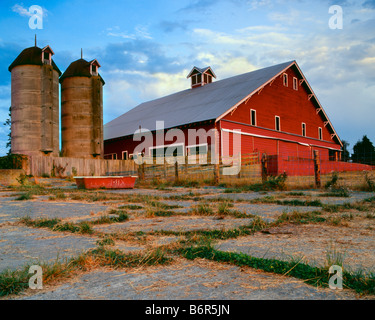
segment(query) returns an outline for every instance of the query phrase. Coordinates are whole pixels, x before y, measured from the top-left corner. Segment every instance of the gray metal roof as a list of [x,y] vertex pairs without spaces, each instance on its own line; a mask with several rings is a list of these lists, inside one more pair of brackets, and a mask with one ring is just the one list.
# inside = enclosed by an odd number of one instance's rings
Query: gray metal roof
[[141,104],[104,125],[104,140],[112,139],[133,134],[140,128],[152,131],[156,130],[156,121],[164,121],[164,127],[165,129],[192,123],[216,119],[246,97],[253,92],[294,63],[296,61],[291,61],[243,74],[214,82],[204,86],[193,89],[188,89],[183,91]]

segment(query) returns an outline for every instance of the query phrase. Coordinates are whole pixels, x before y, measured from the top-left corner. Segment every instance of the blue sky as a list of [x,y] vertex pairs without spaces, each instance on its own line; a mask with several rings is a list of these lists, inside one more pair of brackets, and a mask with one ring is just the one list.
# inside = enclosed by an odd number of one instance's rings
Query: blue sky
[[[203,67],[210,65],[220,80],[225,78],[291,60],[296,60],[324,108],[341,139],[349,142],[351,147],[366,134],[375,144],[375,0],[319,0],[315,1],[295,0],[189,0],[104,1],[100,0],[62,1],[15,1],[1,0],[0,8],[0,122],[7,120],[10,103],[10,73],[7,68],[23,49],[34,45],[34,35],[37,34],[38,46],[50,45],[55,53],[53,60],[63,72],[74,61],[80,58],[81,47],[85,59],[90,60],[96,58],[102,66],[99,71],[106,82],[104,89],[104,124],[140,103],[188,88],[190,84],[186,77],[193,66]],[[29,9],[31,5],[38,5],[43,8],[43,29],[29,29]],[[331,5],[340,5],[343,11],[343,29],[329,29],[329,21],[332,16],[328,11]],[[6,155],[7,127],[0,125],[0,155]]]

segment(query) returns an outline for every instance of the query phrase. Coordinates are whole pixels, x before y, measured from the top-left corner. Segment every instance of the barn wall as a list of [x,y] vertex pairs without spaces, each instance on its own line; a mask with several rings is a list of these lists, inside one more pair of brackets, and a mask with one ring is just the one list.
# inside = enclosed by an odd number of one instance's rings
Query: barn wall
[[[106,140],[104,144],[104,150],[105,158],[111,157],[111,155],[116,154],[117,159],[122,159],[122,151],[128,151],[128,155],[133,154],[136,147],[141,143],[143,143],[147,151],[144,153],[148,156],[149,147],[163,145],[167,146],[173,143],[183,142],[185,147],[188,145],[204,143],[206,139],[201,139],[201,141],[197,138],[193,141],[189,141],[189,130],[199,130],[201,129],[208,133],[212,129],[214,129],[214,124],[203,124],[205,125],[193,126],[189,127],[180,129],[183,134],[183,140],[181,141],[175,137],[173,141],[167,140],[168,136],[166,136],[167,130],[165,130],[164,135],[164,141],[162,145],[156,141],[156,134],[154,131],[152,134],[152,141],[150,138],[150,143],[144,143],[146,139],[144,138],[140,141],[133,141],[133,135],[110,140]],[[208,146],[212,144],[210,136],[208,136],[207,140]]]
[[281,124],[281,131],[297,135],[302,136],[302,122],[306,123],[306,136],[315,139],[319,139],[318,127],[322,127],[323,140],[329,142],[333,142],[330,131],[324,126],[324,122],[321,116],[316,113],[316,108],[311,100],[308,99],[308,93],[305,89],[303,84],[298,83],[298,90],[293,90],[293,77],[299,78],[294,70],[291,68],[286,71],[288,75],[288,87],[284,86],[282,76],[277,77],[272,83],[264,87],[259,93],[255,93],[249,100],[243,103],[233,112],[227,115],[222,119],[249,124],[250,124],[250,109],[256,110],[256,126],[273,130],[275,129],[275,116],[279,116]]
[[[329,155],[328,148],[340,150],[340,146],[334,143],[300,136],[252,126],[245,124],[222,120],[220,123],[220,127],[223,131],[227,130],[232,131],[241,130],[241,137],[242,153],[260,152],[274,155],[278,154],[284,157],[290,157],[311,158],[314,150],[319,150],[322,158],[328,160]],[[222,134],[223,138],[223,143],[230,143],[229,149],[232,150],[232,135],[228,138]]]

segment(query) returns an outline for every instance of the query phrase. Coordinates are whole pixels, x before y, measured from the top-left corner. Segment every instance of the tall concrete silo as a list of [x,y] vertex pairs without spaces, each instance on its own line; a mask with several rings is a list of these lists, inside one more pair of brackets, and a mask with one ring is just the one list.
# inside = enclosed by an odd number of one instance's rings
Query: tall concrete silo
[[11,73],[11,152],[16,154],[37,155],[46,155],[59,156],[59,78],[61,72],[52,59],[53,51],[49,46],[41,48],[36,46],[24,49],[8,68]]
[[62,141],[62,154],[66,157],[89,158],[103,158],[103,89],[104,81],[97,71],[100,65],[96,59],[89,62],[81,58],[79,60],[72,62],[60,78],[61,88],[61,121],[62,131],[61,135]]

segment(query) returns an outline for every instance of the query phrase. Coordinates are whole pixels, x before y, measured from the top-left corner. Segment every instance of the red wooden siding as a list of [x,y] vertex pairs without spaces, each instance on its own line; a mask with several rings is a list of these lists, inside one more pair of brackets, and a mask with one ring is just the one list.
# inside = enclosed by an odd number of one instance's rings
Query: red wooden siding
[[[324,122],[320,115],[316,114],[316,108],[310,99],[308,93],[300,83],[297,73],[290,67],[286,72],[288,76],[288,86],[283,86],[283,79],[282,75],[275,78],[273,82],[267,85],[260,91],[252,96],[248,101],[243,103],[234,111],[225,116],[223,119],[247,124],[250,124],[250,109],[256,109],[257,127],[275,130],[275,116],[280,116],[281,131],[297,135],[302,136],[302,122],[306,123],[306,137],[308,137],[319,140],[319,127],[321,127],[323,140],[329,142],[333,142],[330,131],[324,126]],[[293,79],[295,76],[298,80],[298,90],[293,90]]]
[[[127,136],[116,139],[108,140],[105,141],[105,145],[104,154],[108,157],[112,154],[116,154],[117,159],[121,159],[123,151],[128,151],[128,155],[133,154],[135,149],[139,144],[145,142],[145,137],[140,141],[133,141],[133,135]],[[214,128],[214,124],[203,124],[205,125],[193,126],[186,128],[181,129],[184,135],[184,141],[181,142],[184,143],[184,153],[186,150],[186,146],[196,144],[206,143],[202,138],[200,142],[198,136],[195,140],[195,142],[189,141],[189,130],[197,130],[201,129],[209,133],[209,129],[210,130]],[[156,143],[156,133],[152,132],[153,136],[152,143],[146,145],[146,149],[145,154],[148,155],[149,147],[154,147],[161,144]],[[166,141],[165,135],[167,131],[165,128],[164,135],[164,140],[163,144],[165,146],[180,142],[180,141],[177,142],[176,136],[173,141]],[[207,144],[210,145],[212,144],[211,138],[208,134],[207,139]]]

